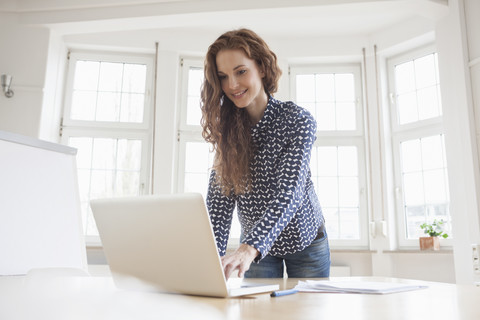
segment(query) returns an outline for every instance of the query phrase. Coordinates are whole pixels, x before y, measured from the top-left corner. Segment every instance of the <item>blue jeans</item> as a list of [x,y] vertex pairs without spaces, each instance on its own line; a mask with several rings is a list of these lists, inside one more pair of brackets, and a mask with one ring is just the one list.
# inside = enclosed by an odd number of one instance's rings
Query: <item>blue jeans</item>
[[330,252],[328,238],[326,232],[324,237],[313,241],[310,245],[302,251],[282,256],[272,256],[268,255],[258,263],[253,262],[250,266],[249,270],[245,273],[245,278],[283,278],[284,274],[284,261],[289,278],[325,278],[329,277],[330,271]]

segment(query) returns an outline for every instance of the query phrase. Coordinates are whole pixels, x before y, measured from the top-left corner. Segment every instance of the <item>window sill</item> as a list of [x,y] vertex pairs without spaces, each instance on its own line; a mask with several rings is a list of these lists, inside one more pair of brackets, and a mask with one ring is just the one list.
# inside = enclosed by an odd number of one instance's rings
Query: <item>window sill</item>
[[359,249],[353,248],[330,248],[330,252],[333,253],[365,253],[369,254],[376,253],[376,251],[363,248]]
[[454,249],[446,247],[448,248],[440,248],[442,249],[436,251],[434,250],[430,250],[410,249],[386,250],[382,253],[389,254],[453,254],[453,250]]

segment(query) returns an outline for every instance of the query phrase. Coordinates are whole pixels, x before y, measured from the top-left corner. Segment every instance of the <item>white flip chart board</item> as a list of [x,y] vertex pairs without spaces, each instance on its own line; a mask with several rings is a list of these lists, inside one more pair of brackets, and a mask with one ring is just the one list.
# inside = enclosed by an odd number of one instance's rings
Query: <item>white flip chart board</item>
[[26,274],[30,270],[36,268],[80,268],[86,270],[86,254],[85,243],[82,231],[76,167],[76,149],[11,133],[0,131],[0,275]]

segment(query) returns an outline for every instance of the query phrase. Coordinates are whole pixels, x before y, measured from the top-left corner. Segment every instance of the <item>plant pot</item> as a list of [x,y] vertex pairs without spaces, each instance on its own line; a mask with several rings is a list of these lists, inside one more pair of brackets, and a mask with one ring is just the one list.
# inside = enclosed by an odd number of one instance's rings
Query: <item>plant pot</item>
[[419,237],[420,249],[421,250],[436,250],[434,251],[440,250],[440,244],[439,237]]

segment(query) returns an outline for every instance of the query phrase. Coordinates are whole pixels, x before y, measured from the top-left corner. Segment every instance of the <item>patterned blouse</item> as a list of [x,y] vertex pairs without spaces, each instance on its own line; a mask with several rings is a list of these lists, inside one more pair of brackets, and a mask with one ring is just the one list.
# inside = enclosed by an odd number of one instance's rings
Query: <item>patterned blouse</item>
[[254,262],[258,262],[268,254],[280,256],[301,251],[311,244],[324,220],[319,202],[313,186],[309,164],[316,131],[316,122],[310,113],[292,102],[282,102],[270,97],[262,119],[251,129],[252,139],[256,147],[253,160],[250,166],[252,178],[252,189],[247,194],[227,196],[222,193],[220,187],[215,182],[215,170],[211,172],[208,192],[206,201],[219,252],[222,257],[225,253],[231,227],[233,211],[236,205],[241,228],[241,242],[252,246],[261,252]]

